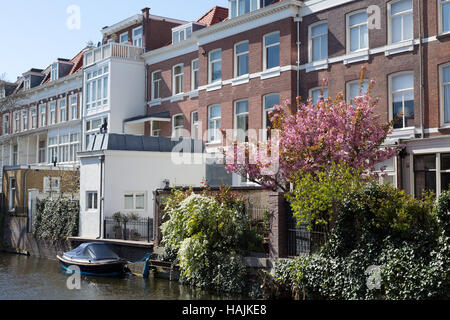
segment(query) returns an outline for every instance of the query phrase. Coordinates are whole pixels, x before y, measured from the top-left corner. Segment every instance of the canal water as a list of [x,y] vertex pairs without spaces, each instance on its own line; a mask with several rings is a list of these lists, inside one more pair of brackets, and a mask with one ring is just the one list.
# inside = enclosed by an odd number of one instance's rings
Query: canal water
[[80,290],[69,290],[67,284],[68,276],[61,271],[57,261],[0,253],[0,300],[109,300],[216,300],[239,299],[240,297],[224,295],[199,289],[189,286],[184,286],[176,282],[156,278],[145,279],[135,276],[128,276],[122,279],[115,279],[82,277]]

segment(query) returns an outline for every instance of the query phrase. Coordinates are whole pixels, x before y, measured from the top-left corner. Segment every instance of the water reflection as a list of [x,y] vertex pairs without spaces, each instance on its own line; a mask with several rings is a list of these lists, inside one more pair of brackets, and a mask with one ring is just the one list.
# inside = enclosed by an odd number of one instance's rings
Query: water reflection
[[81,290],[69,290],[66,285],[68,277],[60,269],[56,261],[0,253],[0,299],[22,300],[26,299],[35,300],[92,300],[96,299],[103,300],[117,299],[124,300],[212,300],[239,299],[239,297],[215,293],[188,286],[181,285],[177,282],[173,282],[161,279],[144,279],[134,276],[127,276],[122,279],[96,278],[82,277]]

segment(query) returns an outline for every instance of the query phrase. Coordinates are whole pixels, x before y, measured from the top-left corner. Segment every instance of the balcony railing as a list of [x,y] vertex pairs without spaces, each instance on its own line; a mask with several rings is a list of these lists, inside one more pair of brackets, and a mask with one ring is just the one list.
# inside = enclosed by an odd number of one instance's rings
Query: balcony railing
[[103,60],[110,58],[117,58],[127,60],[139,60],[141,56],[144,52],[143,48],[136,47],[128,45],[121,44],[115,43],[110,43],[102,46],[91,49],[85,52],[84,57],[84,67],[89,66]]

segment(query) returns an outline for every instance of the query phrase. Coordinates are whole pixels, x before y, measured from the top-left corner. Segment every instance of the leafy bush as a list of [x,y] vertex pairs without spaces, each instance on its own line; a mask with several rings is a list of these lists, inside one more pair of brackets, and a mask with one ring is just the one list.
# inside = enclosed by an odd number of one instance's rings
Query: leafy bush
[[69,237],[78,235],[79,215],[79,202],[77,201],[66,199],[62,199],[54,200],[46,199],[37,201],[37,212],[33,222],[33,227],[34,233],[39,239],[48,240],[52,242],[56,242],[60,240],[65,240]]
[[[283,262],[278,270],[284,270],[279,277],[276,271],[272,281],[289,289],[291,296],[298,295],[298,290],[303,290],[307,299],[323,299],[352,300],[373,299],[403,300],[450,299],[450,251],[449,224],[450,192],[444,192],[436,204],[430,195],[421,200],[415,199],[387,185],[379,185],[375,183],[368,183],[362,190],[350,192],[342,201],[337,221],[330,240],[320,252],[308,257],[302,257],[289,262]],[[377,267],[379,286],[368,285],[374,274],[370,272],[372,266]]]
[[165,214],[169,215],[170,219],[161,226],[161,231],[163,235],[162,244],[166,248],[167,255],[178,260],[181,271],[181,281],[205,288],[209,288],[229,292],[242,293],[246,288],[242,285],[245,281],[246,270],[241,257],[243,240],[246,232],[247,221],[242,200],[229,193],[229,189],[223,189],[216,197],[195,194],[191,191],[185,192],[175,190],[166,202]]

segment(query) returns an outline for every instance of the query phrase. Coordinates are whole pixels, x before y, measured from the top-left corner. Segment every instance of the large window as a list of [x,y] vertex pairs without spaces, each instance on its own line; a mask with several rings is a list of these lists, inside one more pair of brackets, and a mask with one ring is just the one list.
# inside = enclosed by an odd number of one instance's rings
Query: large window
[[69,162],[69,158],[70,140],[70,136],[69,134],[66,134],[59,136],[59,155],[58,162],[63,163]]
[[183,137],[184,125],[184,115],[182,114],[178,114],[173,117],[173,121],[172,122],[173,126],[172,131],[172,136],[176,138]]
[[309,96],[310,96],[312,100],[312,104],[315,105],[321,100],[328,98],[328,87],[318,87],[311,89],[309,92]]
[[19,112],[15,112],[14,115],[14,132],[19,132],[20,128],[20,114]]
[[22,112],[22,131],[24,131],[28,130],[28,112],[29,111],[25,110],[23,111]]
[[65,98],[59,101],[59,122],[63,122],[67,121],[67,105],[66,98]]
[[389,20],[389,26],[390,30],[389,35],[389,43],[395,43],[399,42],[413,39],[413,7],[412,0],[396,0],[398,1],[393,1],[388,4]]
[[388,183],[395,187],[397,187],[396,165],[396,157],[394,157],[390,159],[382,162],[375,165],[375,170],[379,175],[379,182],[385,184],[383,183]]
[[416,197],[421,197],[424,191],[432,191],[439,194],[446,190],[449,190],[450,186],[450,153],[438,153],[434,154],[418,155],[414,156],[414,191]]
[[51,66],[51,81],[54,81],[58,79],[58,64],[56,63]]
[[143,47],[143,30],[142,26],[134,29],[133,30],[133,45],[136,47]]
[[122,44],[126,44],[127,46],[128,42],[129,36],[128,32],[126,32],[120,35],[120,43]]
[[183,64],[179,64],[181,65],[174,66],[173,69],[173,95],[182,94],[184,91],[184,68]]
[[355,98],[362,96],[366,94],[367,94],[369,85],[369,80],[363,80],[362,85],[360,80],[357,80],[347,83],[347,103],[349,104],[353,104]]
[[45,104],[39,106],[40,110],[40,122],[39,126],[41,127],[45,127],[46,125],[46,113],[47,109]]
[[54,163],[55,161],[58,162],[58,137],[54,136],[56,137],[49,137],[48,142],[48,159],[49,163]]
[[86,209],[89,210],[97,210],[98,208],[98,193],[95,191],[88,191],[86,194]]
[[401,128],[414,127],[414,76],[412,72],[408,72],[391,76],[389,79],[390,87],[390,100],[392,111],[393,118],[395,121],[394,128],[397,129]]
[[274,106],[280,104],[280,94],[276,93],[272,94],[270,94],[263,97],[263,107],[264,105],[263,114],[263,118],[264,140],[267,140],[270,136],[270,131],[272,128],[272,124],[270,120],[269,113],[269,111],[273,110]]
[[161,71],[159,70],[152,73],[152,100],[156,100],[161,98],[161,84],[162,80],[161,75]]
[[100,129],[103,124],[108,124],[108,117],[104,116],[106,117],[100,118],[96,118],[91,120],[87,120],[85,124],[85,129],[86,133],[85,138],[85,149],[89,144],[92,135],[99,133]]
[[260,5],[260,0],[230,0],[229,3],[230,14],[231,18],[236,18],[234,17],[240,16],[255,10],[259,9]]
[[49,106],[50,112],[50,125],[56,124],[56,102],[50,102]]
[[75,162],[77,159],[77,154],[80,150],[80,134],[78,133],[71,133],[70,135],[70,139],[69,158],[69,162]]
[[86,86],[86,111],[94,111],[99,108],[108,104],[109,86],[109,66],[103,66],[98,69],[94,71],[87,73]]
[[200,60],[196,59],[192,61],[191,66],[192,73],[191,78],[191,87],[192,91],[198,90],[199,84],[199,61]]
[[439,34],[449,33],[450,31],[450,0],[436,0],[440,3],[438,4],[439,8]]
[[368,15],[367,10],[363,10],[356,13],[351,14],[347,16],[347,52],[354,52],[360,50],[368,49],[369,45],[368,36]]
[[263,55],[264,63],[264,70],[274,68],[280,66],[280,32],[275,32],[264,36],[264,51]]
[[10,133],[10,123],[9,114],[4,114],[3,117],[3,135],[6,135]]
[[219,105],[214,105],[209,107],[208,114],[208,141],[211,143],[220,143],[221,141],[221,135],[220,131],[221,127],[221,106]]
[[446,124],[450,125],[450,64],[448,64],[441,67],[440,77],[441,79],[441,103],[442,107],[441,107],[443,118],[443,123]]
[[185,40],[191,38],[192,34],[192,25],[182,25],[184,26],[174,28],[172,31],[172,41],[174,44]]
[[74,96],[70,96],[69,100],[70,106],[70,119],[73,120],[78,119],[78,99],[76,95],[72,95]]
[[235,45],[235,49],[234,70],[235,77],[237,77],[245,75],[249,73],[249,41],[245,41],[239,43]]
[[318,61],[323,60],[328,58],[328,24],[325,20],[325,22],[320,22],[311,26],[309,32],[309,46],[310,50],[309,57],[310,62]]
[[198,111],[195,111],[191,113],[191,135],[193,139],[200,139],[199,124],[199,120]]
[[221,81],[222,75],[222,53],[221,49],[219,49],[213,51],[209,53],[209,83],[213,83],[216,82]]
[[37,127],[37,111],[36,107],[34,107],[30,109],[31,119],[31,129],[36,129]]
[[46,142],[44,141],[39,141],[39,153],[38,158],[39,156],[38,162],[41,163],[45,163],[46,161]]
[[141,210],[141,211],[145,210],[145,192],[126,192],[124,196],[124,209],[127,210]]
[[235,139],[240,142],[247,142],[248,140],[249,117],[249,105],[248,100],[242,100],[235,102],[235,116],[234,120],[235,126]]

